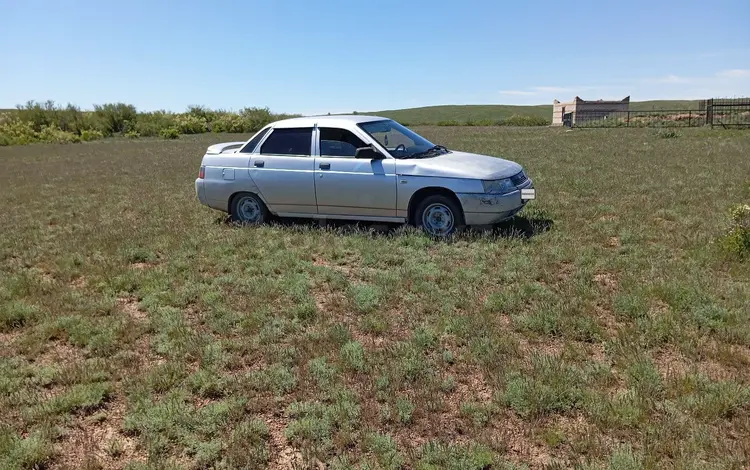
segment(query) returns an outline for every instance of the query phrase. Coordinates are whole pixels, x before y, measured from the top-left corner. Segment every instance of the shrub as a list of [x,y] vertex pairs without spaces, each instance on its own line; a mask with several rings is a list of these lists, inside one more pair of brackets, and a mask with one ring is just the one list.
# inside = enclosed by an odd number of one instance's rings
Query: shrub
[[175,121],[176,127],[180,134],[197,134],[207,132],[207,122],[205,118],[189,114],[184,114],[182,115],[177,115]]
[[549,120],[543,117],[538,116],[520,115],[514,115],[504,120],[499,122],[499,125],[510,126],[546,126],[552,124]]
[[140,114],[134,124],[130,123],[129,127],[125,129],[125,133],[133,131],[137,132],[141,136],[148,137],[159,136],[161,131],[161,130],[176,126],[176,122],[174,114],[163,111],[155,111],[157,112],[144,113]]
[[201,118],[208,122],[214,120],[221,111],[214,111],[202,106],[196,105],[192,105],[188,107],[187,114],[193,117]]
[[58,128],[63,131],[78,134],[85,126],[84,113],[76,106],[69,104],[64,108],[56,105],[53,101],[49,100],[44,103],[29,101],[25,105],[17,107],[16,116],[22,121],[31,123],[35,131],[39,132],[45,127],[51,127]]
[[52,143],[77,143],[81,141],[81,137],[70,132],[63,131],[58,128],[50,126],[44,126],[39,133],[39,140]]
[[135,122],[137,118],[136,108],[132,105],[128,105],[123,103],[109,103],[107,104],[94,106],[96,116],[102,120],[107,130],[112,133],[120,133],[125,132],[126,121]]
[[140,136],[149,137],[158,136],[163,128],[156,122],[151,122],[148,121],[144,122],[138,122],[133,130],[126,131],[126,135],[133,133],[137,134]]
[[82,116],[81,129],[96,131],[100,132],[103,136],[112,136],[112,131],[102,117],[97,115],[93,112],[85,112]]
[[727,232],[722,239],[722,245],[725,250],[732,255],[736,256],[742,260],[747,259],[750,255],[750,205],[746,204],[740,204],[733,207],[729,212],[730,226]]
[[211,131],[219,133],[223,132],[232,133],[240,133],[244,131],[242,118],[239,115],[226,113],[217,117],[210,125]]
[[24,105],[17,106],[17,116],[19,120],[26,123],[30,123],[33,129],[38,132],[45,126],[53,125],[53,114],[56,108],[54,102],[54,101],[49,100],[42,104],[34,101],[29,101]]
[[22,145],[38,141],[39,139],[38,133],[35,131],[31,122],[23,121],[18,118],[14,118],[0,125],[0,134],[3,138],[1,140],[6,145]]
[[103,133],[100,131],[92,129],[83,129],[81,133],[80,137],[82,141],[91,141],[100,139],[104,137]]
[[169,139],[178,139],[180,134],[177,128],[173,127],[169,127],[171,128],[161,129],[159,133],[159,134],[162,138]]

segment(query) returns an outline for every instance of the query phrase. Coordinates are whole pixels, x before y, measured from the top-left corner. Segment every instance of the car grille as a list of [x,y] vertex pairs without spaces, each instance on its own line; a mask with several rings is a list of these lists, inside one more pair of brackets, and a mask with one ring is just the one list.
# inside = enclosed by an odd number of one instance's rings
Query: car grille
[[528,177],[526,175],[523,170],[522,171],[518,173],[510,178],[513,185],[517,187],[521,186],[527,182],[528,181]]

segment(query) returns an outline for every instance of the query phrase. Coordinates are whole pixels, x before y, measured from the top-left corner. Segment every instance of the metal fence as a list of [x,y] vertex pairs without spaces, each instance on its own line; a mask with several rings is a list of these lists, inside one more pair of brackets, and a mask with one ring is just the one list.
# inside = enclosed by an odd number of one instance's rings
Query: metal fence
[[572,113],[570,127],[695,127],[707,125],[707,111],[693,110],[613,111],[581,111]]
[[711,127],[718,126],[726,128],[731,127],[750,127],[750,98],[740,98],[738,99],[712,99],[706,100],[706,111]]
[[628,110],[585,110],[568,113],[563,116],[563,124],[569,127],[695,127],[707,126],[716,127],[750,128],[750,98],[740,98],[736,99],[710,99],[699,102],[696,109],[680,110],[644,110],[640,111]]

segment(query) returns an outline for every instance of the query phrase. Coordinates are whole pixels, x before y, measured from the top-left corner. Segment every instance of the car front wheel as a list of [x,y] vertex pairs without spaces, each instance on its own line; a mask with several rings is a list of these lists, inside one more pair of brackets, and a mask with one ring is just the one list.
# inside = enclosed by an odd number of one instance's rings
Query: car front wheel
[[233,222],[250,225],[261,224],[266,221],[268,212],[266,207],[262,200],[257,195],[249,193],[243,193],[235,196],[232,200],[230,211]]
[[448,237],[463,227],[463,215],[461,210],[457,203],[452,199],[442,195],[435,195],[426,197],[419,205],[416,212],[416,224],[420,227],[428,234],[435,237]]

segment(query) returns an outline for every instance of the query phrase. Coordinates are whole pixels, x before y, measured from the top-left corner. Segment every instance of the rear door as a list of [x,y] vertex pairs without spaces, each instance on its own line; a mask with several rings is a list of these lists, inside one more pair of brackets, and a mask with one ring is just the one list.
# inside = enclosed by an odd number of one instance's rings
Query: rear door
[[315,162],[312,156],[313,134],[313,127],[302,128],[274,128],[261,144],[259,150],[252,154],[249,163],[249,172],[270,210],[280,215],[300,215],[313,214],[317,212],[313,166]]
[[354,157],[357,148],[366,146],[362,138],[349,130],[329,127],[318,127],[319,145],[319,154],[315,158],[315,189],[319,215],[325,214],[358,217],[396,217],[396,185],[395,160],[389,157],[380,160],[358,159]]

